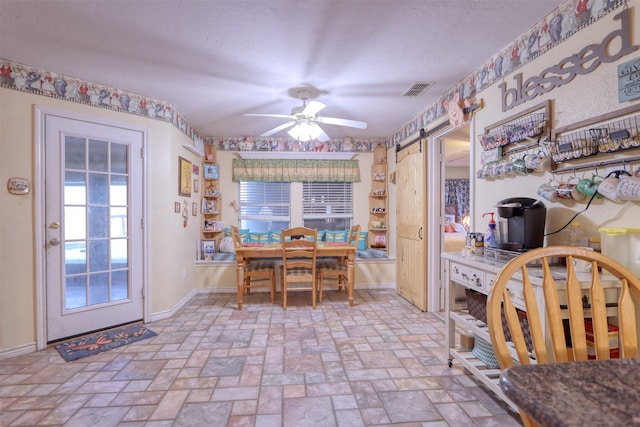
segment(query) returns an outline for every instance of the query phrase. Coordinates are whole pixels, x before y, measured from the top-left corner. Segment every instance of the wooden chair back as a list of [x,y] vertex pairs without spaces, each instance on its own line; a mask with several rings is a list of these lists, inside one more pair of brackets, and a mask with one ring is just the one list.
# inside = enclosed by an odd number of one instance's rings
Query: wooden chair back
[[[610,359],[609,332],[608,324],[613,323],[619,327],[619,344],[620,358],[638,358],[638,318],[640,298],[640,279],[617,261],[598,252],[583,248],[564,246],[550,246],[529,251],[518,256],[503,267],[496,278],[487,301],[487,322],[492,343],[500,368],[504,370],[514,364],[514,357],[521,364],[532,364],[517,308],[524,309],[532,343],[536,364],[575,361],[585,361],[591,358]],[[605,300],[605,289],[611,286],[618,290],[617,307],[610,307]],[[574,264],[575,260],[584,260],[590,264],[591,273],[577,273]],[[502,320],[503,310],[515,351],[509,351]],[[542,289],[533,287],[530,278],[535,275],[542,276]],[[592,324],[593,343],[588,344],[586,320]],[[515,276],[522,276],[522,291],[518,289],[511,280]],[[520,412],[525,425],[535,425],[526,415]],[[588,357],[588,346],[592,346],[594,356]]]
[[286,310],[287,300],[287,291],[298,290],[312,291],[312,302],[314,309],[316,305],[316,266],[317,244],[317,229],[313,229],[305,227],[295,227],[282,230],[281,239],[283,257],[282,260],[282,284],[283,306]]
[[[338,257],[329,259],[321,258],[317,264],[318,286],[318,299],[322,303],[324,289],[327,285],[336,287],[340,293],[343,286],[347,288],[348,292],[352,292],[354,284],[349,282],[347,261],[346,257]],[[361,229],[360,225],[355,225],[350,228],[347,240],[348,244],[357,248]]]
[[[268,288],[270,291],[271,301],[272,305],[275,301],[276,285],[275,262],[270,260],[259,260],[249,261],[245,260],[242,264],[243,270],[243,282],[238,291],[249,296],[252,288]],[[240,232],[236,226],[231,225],[230,228],[235,249],[241,248],[243,244]],[[238,309],[242,311],[242,298],[239,294],[238,299]]]

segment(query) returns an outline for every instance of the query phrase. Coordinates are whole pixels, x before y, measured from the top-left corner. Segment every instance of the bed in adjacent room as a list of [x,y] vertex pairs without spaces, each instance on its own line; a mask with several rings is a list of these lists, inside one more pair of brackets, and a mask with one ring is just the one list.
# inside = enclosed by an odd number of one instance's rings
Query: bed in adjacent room
[[458,252],[463,250],[465,245],[465,240],[467,232],[465,227],[462,224],[455,222],[455,215],[445,215],[444,234],[444,252]]

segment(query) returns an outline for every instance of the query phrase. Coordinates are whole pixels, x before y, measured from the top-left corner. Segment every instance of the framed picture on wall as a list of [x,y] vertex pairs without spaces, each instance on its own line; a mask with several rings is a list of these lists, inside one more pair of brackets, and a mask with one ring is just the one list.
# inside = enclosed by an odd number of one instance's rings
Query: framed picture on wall
[[179,163],[178,167],[179,175],[179,190],[178,192],[179,196],[183,196],[190,197],[192,188],[192,163],[188,160],[182,157],[179,157]]

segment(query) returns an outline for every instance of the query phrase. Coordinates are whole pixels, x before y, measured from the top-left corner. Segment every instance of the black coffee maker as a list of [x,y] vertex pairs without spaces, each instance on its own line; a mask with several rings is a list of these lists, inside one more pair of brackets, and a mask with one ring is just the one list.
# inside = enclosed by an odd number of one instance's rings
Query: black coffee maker
[[543,246],[544,235],[546,216],[546,207],[541,201],[529,198],[516,197],[502,200],[496,204],[498,215],[498,227],[499,233],[496,245],[498,249],[522,252],[531,249],[537,248]]

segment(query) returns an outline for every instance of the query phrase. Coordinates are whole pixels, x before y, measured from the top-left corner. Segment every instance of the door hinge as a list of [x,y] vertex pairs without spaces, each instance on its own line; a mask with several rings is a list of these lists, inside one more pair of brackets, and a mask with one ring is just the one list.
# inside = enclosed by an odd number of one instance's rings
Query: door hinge
[[142,288],[141,289],[141,296],[143,300],[145,297],[145,291],[144,287]]
[[141,217],[140,220],[140,228],[143,229],[144,229],[145,224],[144,223],[144,217]]
[[140,156],[143,160],[144,158],[144,148],[141,148],[140,151]]

